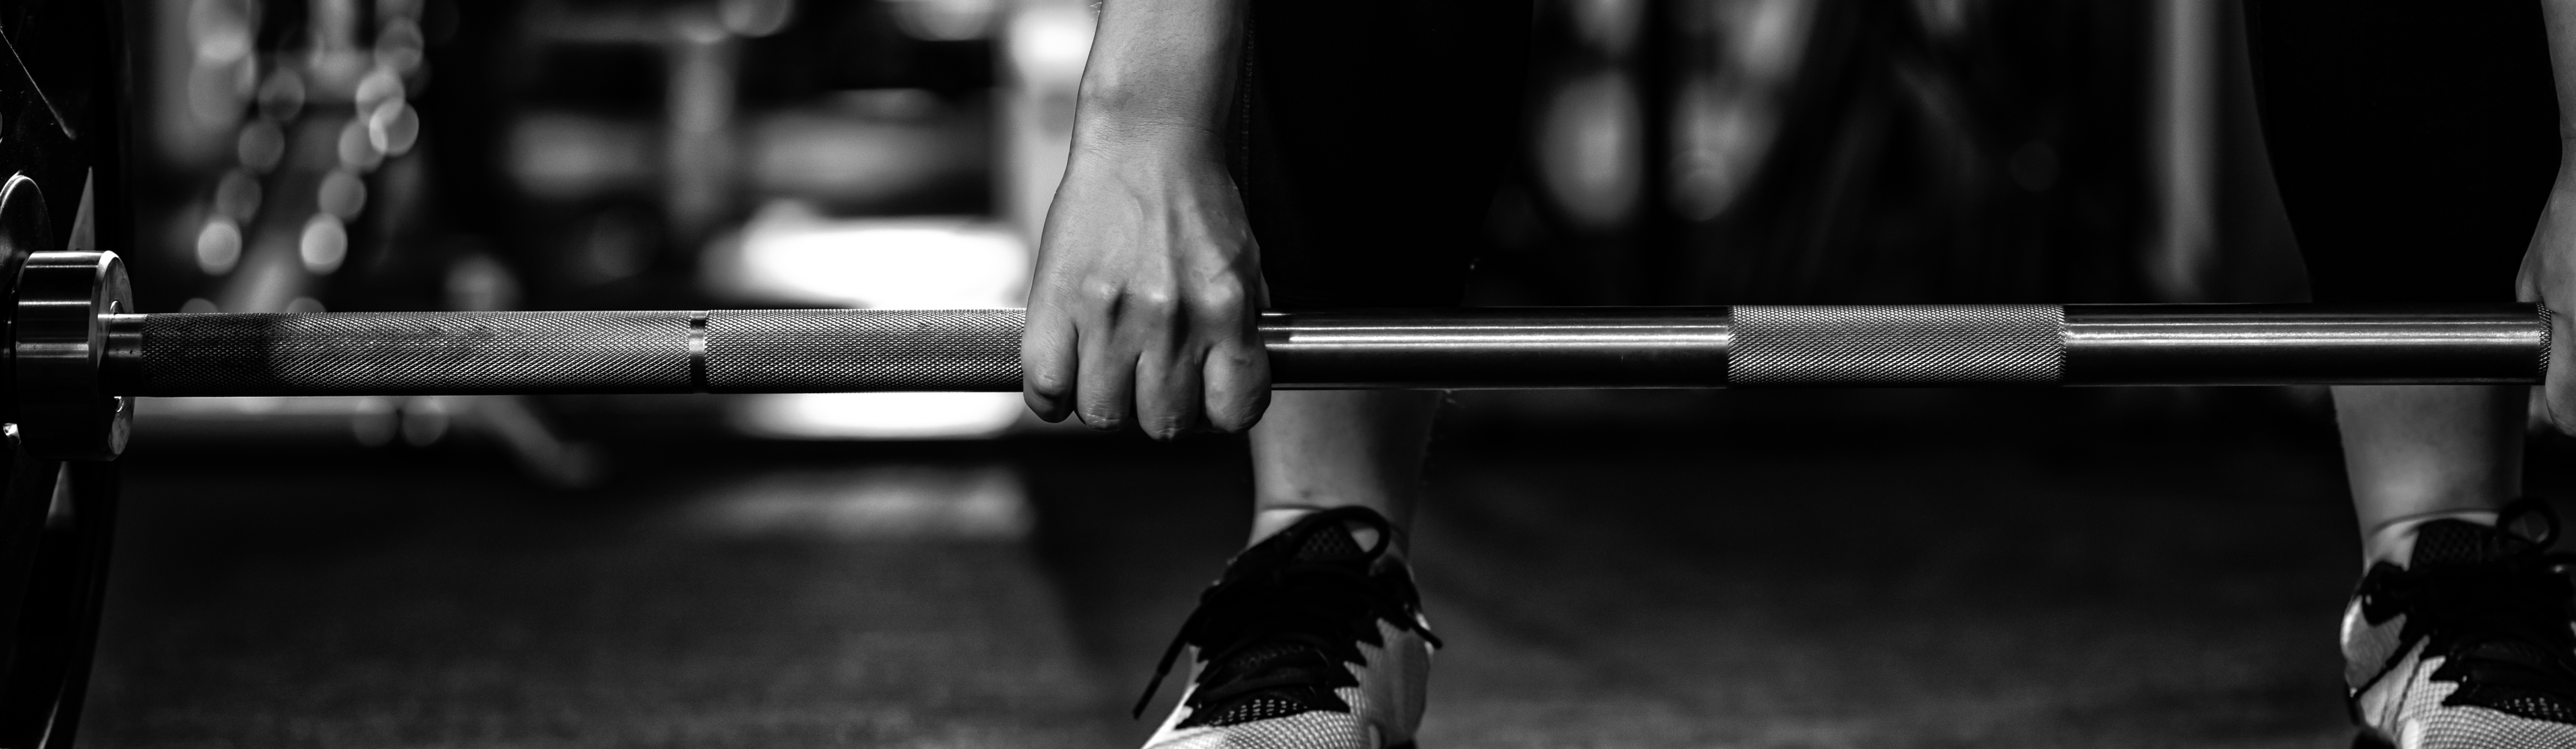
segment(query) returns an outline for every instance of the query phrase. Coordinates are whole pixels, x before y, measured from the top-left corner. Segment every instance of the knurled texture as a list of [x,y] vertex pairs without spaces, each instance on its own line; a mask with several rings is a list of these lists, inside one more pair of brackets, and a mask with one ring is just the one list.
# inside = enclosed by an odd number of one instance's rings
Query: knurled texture
[[265,314],[155,314],[144,321],[142,351],[145,395],[165,396],[470,394],[580,392],[691,392],[689,312],[504,312],[470,313],[391,312],[385,313]]
[[708,313],[706,328],[706,384],[709,392],[1015,391],[1021,389],[1020,341],[1026,315],[1017,309],[976,309],[972,310],[721,310]]
[[1913,385],[2048,384],[2060,381],[2064,368],[2062,307],[2040,305],[1967,306],[1739,306],[1732,309],[1733,347],[1729,354],[1729,385]]
[[2535,305],[2539,318],[2542,337],[2539,353],[2538,373],[2535,380],[2545,382],[2552,363],[2554,343],[2554,314],[2551,309],[2544,305]]

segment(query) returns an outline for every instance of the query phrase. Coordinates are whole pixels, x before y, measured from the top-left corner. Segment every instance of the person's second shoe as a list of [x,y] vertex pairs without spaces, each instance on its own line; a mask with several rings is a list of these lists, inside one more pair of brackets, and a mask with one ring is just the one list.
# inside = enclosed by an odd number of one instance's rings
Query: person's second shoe
[[1141,715],[1163,677],[1186,648],[1192,664],[1189,685],[1178,706],[1146,745],[1151,749],[1367,749],[1410,747],[1424,708],[1429,661],[1439,641],[1429,631],[1409,569],[1393,548],[1394,530],[1384,517],[1366,508],[1348,507],[1318,511],[1235,556],[1219,581],[1206,590],[1166,654],[1136,711]]
[[[2420,525],[2407,567],[2378,562],[2366,574],[2345,616],[2342,637],[2350,708],[2359,727],[2356,748],[2439,749],[2565,749],[2576,746],[2576,628],[2576,588],[2567,576],[2568,556],[2545,552],[2556,534],[2556,518],[2545,505],[2528,500],[2507,509],[2497,528],[2449,518]],[[2537,539],[2504,531],[2523,515],[2537,515],[2548,529]]]

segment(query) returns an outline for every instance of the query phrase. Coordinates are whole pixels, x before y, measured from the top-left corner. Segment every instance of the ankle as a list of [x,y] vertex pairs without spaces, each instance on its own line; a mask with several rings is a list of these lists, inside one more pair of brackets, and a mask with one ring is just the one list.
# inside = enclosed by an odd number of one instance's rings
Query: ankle
[[2487,526],[2496,525],[2500,512],[2493,510],[2446,510],[2405,516],[2382,522],[2365,531],[2363,539],[2365,566],[2384,561],[2404,568],[2409,565],[2419,529],[2426,523],[2441,520],[2459,520]]

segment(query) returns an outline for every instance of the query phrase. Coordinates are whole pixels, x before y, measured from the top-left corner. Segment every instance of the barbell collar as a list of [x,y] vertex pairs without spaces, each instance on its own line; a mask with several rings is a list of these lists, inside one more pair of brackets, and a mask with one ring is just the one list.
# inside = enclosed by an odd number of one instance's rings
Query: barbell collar
[[[1267,313],[1258,321],[1276,385],[1283,388],[1517,388],[2006,385],[2504,384],[2538,382],[2546,372],[2551,328],[2546,311],[2527,303],[2404,306],[2256,305],[1990,305],[1487,309]],[[1025,318],[1019,310],[718,310],[702,312],[555,312],[110,315],[104,318],[106,391],[124,396],[225,396],[757,392],[1010,391],[1020,389],[1019,338]]]
[[15,307],[10,321],[15,423],[19,424],[24,450],[49,460],[111,460],[121,453],[130,432],[131,399],[108,391],[102,372],[109,341],[105,322],[133,306],[131,289],[121,260],[113,252],[37,252],[29,254],[18,269]]

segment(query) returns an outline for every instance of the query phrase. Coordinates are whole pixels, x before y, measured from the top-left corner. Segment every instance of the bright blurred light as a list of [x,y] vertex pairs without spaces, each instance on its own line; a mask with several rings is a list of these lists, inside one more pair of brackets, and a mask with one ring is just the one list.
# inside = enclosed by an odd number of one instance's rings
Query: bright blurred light
[[355,219],[365,206],[367,195],[366,185],[360,178],[346,170],[334,170],[325,176],[317,190],[316,203],[323,212],[344,221]]
[[1550,197],[1575,220],[1595,228],[1615,227],[1626,221],[1637,205],[1645,171],[1643,108],[1629,78],[1619,71],[1603,71],[1570,80],[1553,93],[1539,123],[1539,173]]
[[[733,240],[718,242],[706,258],[706,279],[718,295],[762,303],[876,309],[958,309],[1021,307],[1029,268],[1028,248],[1018,234],[989,219],[960,217],[829,219],[798,203],[780,200],[762,209]],[[733,425],[751,435],[788,439],[969,439],[995,436],[1014,426],[1026,410],[1018,393],[851,393],[743,396],[733,403]]]
[[385,154],[375,146],[370,138],[366,121],[361,118],[351,120],[342,130],[336,146],[341,165],[360,171],[370,171],[380,164]]
[[1000,466],[959,467],[901,465],[830,471],[772,471],[710,487],[700,499],[687,505],[682,520],[700,529],[741,536],[820,536],[830,538],[934,538],[1012,540],[1024,537],[1035,521],[1022,484],[1015,472]]
[[1015,425],[1026,408],[1018,393],[832,393],[747,396],[737,402],[732,414],[735,427],[754,436],[785,439],[974,439],[999,435]]
[[317,213],[308,220],[299,238],[298,255],[305,268],[314,274],[329,274],[336,270],[346,258],[348,239],[344,225],[339,219],[327,213]]
[[209,221],[199,233],[195,247],[195,256],[201,271],[209,275],[222,275],[230,272],[241,258],[243,239],[237,225],[230,218],[218,217]]
[[720,294],[763,302],[877,309],[949,309],[1021,307],[1029,265],[1028,250],[1016,233],[986,219],[950,217],[825,219],[793,203],[777,203],[764,210],[746,226],[737,242],[715,248],[710,259],[708,279]]
[[1056,3],[1052,4],[1027,4],[1016,12],[1010,22],[1008,54],[1020,85],[1040,87],[1067,87],[1080,79],[1096,28],[1096,18],[1085,4]]
[[996,0],[885,0],[900,29],[909,36],[928,41],[962,41],[986,38],[990,33],[1000,5]]
[[390,156],[400,156],[406,154],[416,142],[420,128],[420,121],[416,112],[403,101],[395,100],[380,105],[367,117],[367,135],[371,148]]
[[718,4],[719,20],[727,30],[743,36],[758,37],[774,34],[784,29],[792,15],[793,3],[786,0],[721,0]]
[[948,186],[971,184],[987,180],[986,135],[955,116],[943,116],[949,109],[932,93],[916,89],[876,89],[842,92],[827,106],[770,113],[750,122],[743,140],[742,178],[761,194],[847,205],[895,200]]
[[611,190],[653,184],[653,171],[659,163],[656,136],[649,128],[609,119],[562,113],[533,113],[522,117],[510,126],[507,146],[509,171],[520,188],[540,198],[563,200],[582,198]]

